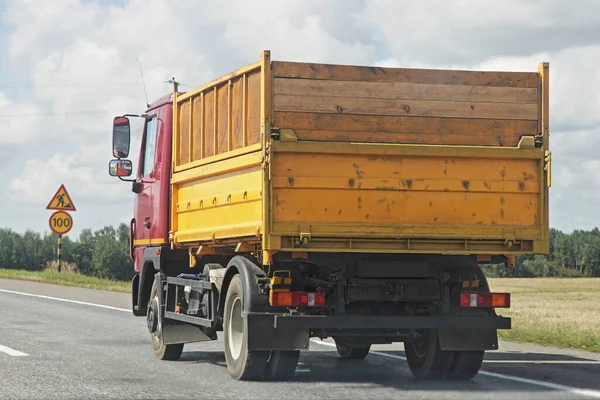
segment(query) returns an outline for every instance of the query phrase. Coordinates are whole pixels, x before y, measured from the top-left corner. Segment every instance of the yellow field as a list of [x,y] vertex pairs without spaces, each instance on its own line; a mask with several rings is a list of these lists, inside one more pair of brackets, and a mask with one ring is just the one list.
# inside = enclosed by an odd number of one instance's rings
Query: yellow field
[[528,279],[506,278],[490,278],[489,283],[493,292],[511,292],[511,308],[507,310],[498,310],[499,314],[513,318],[512,330],[499,330],[500,339],[511,341],[535,343],[557,347],[572,348],[600,352],[600,278],[538,278]]

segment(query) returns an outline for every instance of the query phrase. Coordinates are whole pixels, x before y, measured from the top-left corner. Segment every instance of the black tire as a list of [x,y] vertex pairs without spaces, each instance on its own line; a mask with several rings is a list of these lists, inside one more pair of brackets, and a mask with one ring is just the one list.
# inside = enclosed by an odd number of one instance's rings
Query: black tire
[[448,373],[447,379],[454,380],[470,380],[478,374],[484,358],[484,351],[456,351],[453,358],[452,364]]
[[300,352],[299,350],[294,350],[290,351],[272,351],[271,356],[268,362],[266,370],[264,375],[266,379],[273,380],[286,380],[294,376],[297,365],[299,360]]
[[[177,344],[164,344],[162,338],[161,330],[162,322],[158,320],[158,330],[151,334],[151,341],[153,352],[156,358],[161,359],[159,360],[175,361],[179,359],[182,353],[184,345],[183,343]],[[157,282],[154,280],[151,290],[150,298],[151,300],[157,297]],[[151,313],[151,307],[148,307],[147,313]]]
[[405,342],[405,354],[411,372],[415,378],[422,380],[444,380],[452,364],[454,352],[450,351],[443,351],[439,345],[437,329],[426,330],[421,338]]
[[[447,379],[452,380],[469,380],[477,375],[481,367],[485,353],[482,349],[477,351],[455,351],[451,365],[447,375]],[[465,267],[451,271],[453,274],[470,275],[477,278],[480,282],[479,288],[469,290],[473,291],[490,292],[490,288],[483,272],[479,267]]]
[[[239,275],[235,275],[232,279],[226,294],[224,310],[224,349],[227,367],[229,373],[231,377],[237,380],[257,380],[263,378],[266,370],[270,352],[268,351],[249,351],[247,346],[248,340],[248,334],[247,319],[241,317],[242,305],[244,302],[244,297],[242,281]],[[233,349],[238,354],[232,354]]]
[[339,354],[341,358],[346,359],[351,359],[355,360],[360,359],[364,359],[369,353],[371,345],[360,347],[351,347],[341,344],[336,341],[336,347]]

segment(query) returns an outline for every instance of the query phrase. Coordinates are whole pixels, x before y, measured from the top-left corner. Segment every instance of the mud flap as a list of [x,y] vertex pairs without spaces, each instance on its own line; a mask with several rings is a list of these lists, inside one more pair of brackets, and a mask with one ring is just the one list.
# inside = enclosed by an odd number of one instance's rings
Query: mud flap
[[498,350],[498,340],[497,331],[494,329],[439,329],[438,332],[439,343],[442,350],[451,351],[463,351],[486,350]]
[[271,316],[252,315],[246,316],[248,324],[248,350],[304,350],[308,349],[309,343],[309,336],[308,329],[297,328],[293,329],[286,329],[278,328],[273,326],[273,320]]

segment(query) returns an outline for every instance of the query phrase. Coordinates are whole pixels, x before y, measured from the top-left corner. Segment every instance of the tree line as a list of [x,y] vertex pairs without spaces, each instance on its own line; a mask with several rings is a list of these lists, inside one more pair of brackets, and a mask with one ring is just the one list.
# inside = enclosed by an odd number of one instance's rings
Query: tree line
[[[110,226],[94,231],[87,229],[82,230],[78,237],[74,239],[67,235],[63,235],[62,242],[62,270],[116,280],[129,280],[133,277],[134,271],[133,264],[129,256],[129,225],[122,223],[116,227]],[[22,234],[6,229],[0,228],[0,268],[17,269],[33,271],[39,271],[47,269],[56,269],[58,237],[55,233],[39,233],[28,230]]]
[[[596,228],[590,231],[576,230],[571,233],[564,233],[555,229],[550,230],[550,255],[525,255],[517,257],[515,269],[507,269],[502,265],[489,265],[484,267],[488,276],[515,277],[600,277],[600,230]],[[108,226],[98,230],[84,229],[75,240],[67,235],[63,236],[63,269],[87,275],[119,280],[130,280],[134,273],[133,265],[129,255],[129,226],[122,222],[118,227]],[[53,233],[38,233],[28,230],[22,234],[0,227],[0,268],[17,269],[36,271],[51,268],[56,259],[57,249],[57,235]]]

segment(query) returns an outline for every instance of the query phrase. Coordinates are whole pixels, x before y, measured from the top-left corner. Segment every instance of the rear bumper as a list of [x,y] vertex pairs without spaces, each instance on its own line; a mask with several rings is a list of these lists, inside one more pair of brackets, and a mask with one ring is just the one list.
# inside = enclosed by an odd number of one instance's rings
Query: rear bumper
[[391,317],[369,316],[317,316],[295,315],[279,315],[259,313],[245,313],[250,325],[260,325],[265,328],[286,330],[295,329],[305,329],[312,330],[323,329],[327,330],[344,329],[358,330],[413,329],[511,329],[511,319],[499,316],[464,316],[414,317]]

